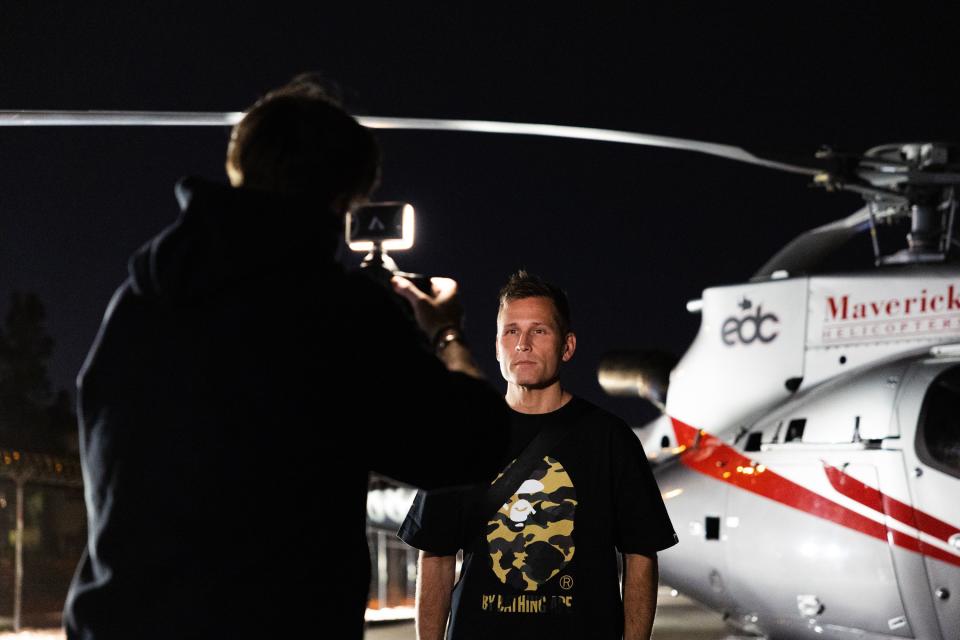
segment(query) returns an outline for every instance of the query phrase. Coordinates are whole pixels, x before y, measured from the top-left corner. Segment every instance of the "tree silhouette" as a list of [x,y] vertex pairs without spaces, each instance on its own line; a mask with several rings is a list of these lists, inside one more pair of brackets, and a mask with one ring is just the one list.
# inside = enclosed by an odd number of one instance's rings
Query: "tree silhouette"
[[47,332],[45,325],[45,310],[38,296],[32,293],[14,292],[11,297],[10,304],[0,336],[0,447],[47,453],[68,453],[76,450],[76,422],[69,393],[65,389],[54,392],[48,373],[48,363],[53,351],[54,342]]

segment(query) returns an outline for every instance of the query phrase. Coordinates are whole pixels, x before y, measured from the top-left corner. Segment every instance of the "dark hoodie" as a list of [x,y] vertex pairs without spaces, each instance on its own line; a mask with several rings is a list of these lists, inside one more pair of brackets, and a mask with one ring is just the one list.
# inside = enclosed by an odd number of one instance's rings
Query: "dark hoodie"
[[70,638],[207,638],[261,632],[274,636],[291,629],[315,634],[317,624],[346,628],[335,636],[359,639],[369,583],[365,498],[369,470],[424,488],[492,479],[506,439],[508,417],[503,401],[488,385],[449,371],[428,351],[390,292],[362,275],[346,274],[333,258],[340,228],[335,216],[300,201],[189,179],[177,186],[182,216],[132,256],[129,279],[117,289],[78,381],[81,444],[89,525],[88,546],[68,596],[64,619]]

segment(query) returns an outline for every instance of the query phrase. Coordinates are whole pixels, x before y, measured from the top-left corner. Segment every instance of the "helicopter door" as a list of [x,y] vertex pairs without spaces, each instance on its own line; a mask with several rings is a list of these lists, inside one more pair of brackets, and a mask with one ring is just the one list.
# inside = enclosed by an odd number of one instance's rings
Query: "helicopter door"
[[727,526],[728,565],[738,569],[731,572],[731,593],[738,602],[752,604],[756,617],[802,630],[830,625],[886,636],[904,636],[907,624],[888,542],[867,536],[849,525],[859,526],[863,521],[853,512],[844,520],[831,500],[818,498],[832,494],[823,464],[840,465],[843,460],[845,472],[872,486],[878,486],[878,470],[863,452],[846,451],[839,454],[819,445],[789,444],[771,447],[757,458],[761,464],[753,469],[753,474],[776,475],[776,480],[765,478],[777,499],[773,500],[733,487],[728,496],[727,521],[733,520],[737,527]]
[[916,428],[912,447],[905,442],[905,456],[908,466],[921,551],[923,555],[933,602],[944,640],[960,640],[960,499],[960,369],[960,364],[931,362],[917,364],[910,372],[897,414],[905,435]]

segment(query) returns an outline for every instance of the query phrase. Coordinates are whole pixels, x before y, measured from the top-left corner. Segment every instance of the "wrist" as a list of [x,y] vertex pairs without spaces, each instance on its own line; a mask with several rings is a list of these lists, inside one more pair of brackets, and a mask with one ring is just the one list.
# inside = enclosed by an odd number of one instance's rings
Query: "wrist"
[[461,344],[465,344],[465,339],[462,330],[459,325],[449,324],[437,330],[433,335],[432,344],[436,353],[442,353],[451,343],[456,342]]

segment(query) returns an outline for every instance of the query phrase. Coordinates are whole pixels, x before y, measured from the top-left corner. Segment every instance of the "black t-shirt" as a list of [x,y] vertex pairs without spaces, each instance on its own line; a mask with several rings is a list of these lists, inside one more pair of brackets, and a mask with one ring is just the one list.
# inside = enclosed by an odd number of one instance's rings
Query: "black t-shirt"
[[624,629],[616,551],[651,555],[676,543],[677,539],[639,440],[622,420],[584,400],[575,397],[560,409],[546,414],[513,413],[508,462],[517,457],[542,428],[572,421],[576,425],[555,445],[497,513],[489,517],[485,531],[477,529],[477,505],[487,490],[486,486],[418,493],[398,536],[410,546],[449,556],[464,548],[464,562],[452,598],[448,640],[537,637],[619,639]]

